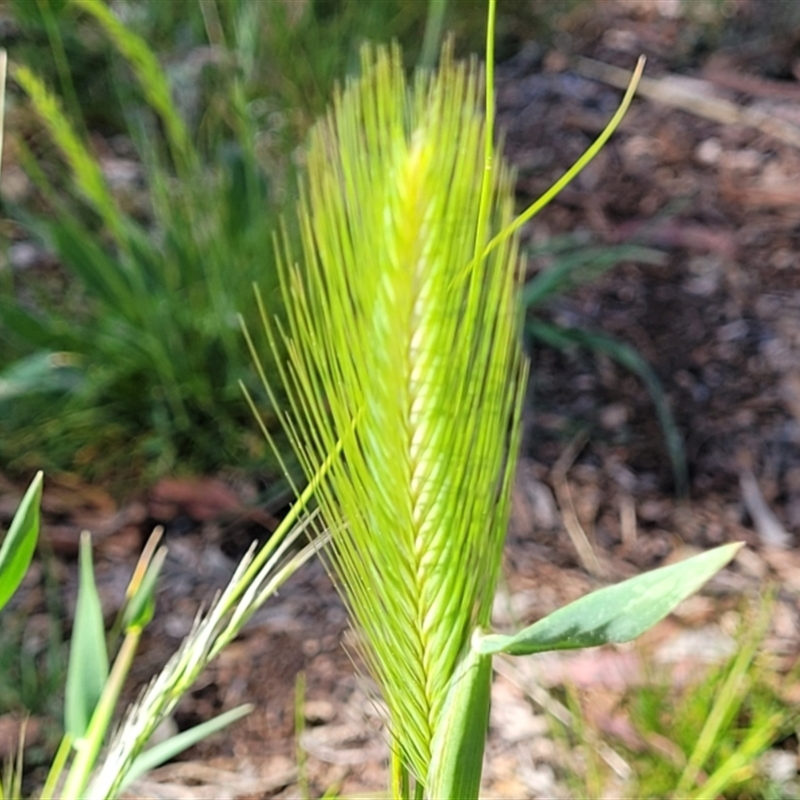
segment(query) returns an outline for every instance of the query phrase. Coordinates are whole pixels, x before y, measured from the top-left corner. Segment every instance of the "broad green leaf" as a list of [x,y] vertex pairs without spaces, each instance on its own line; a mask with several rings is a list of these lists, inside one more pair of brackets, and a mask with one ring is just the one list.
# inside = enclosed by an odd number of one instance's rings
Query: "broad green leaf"
[[71,640],[65,698],[65,731],[78,739],[84,735],[108,677],[109,667],[102,610],[94,578],[90,535],[84,531],[80,541],[80,573],[78,594],[73,631]]
[[212,719],[184,731],[148,749],[136,758],[118,788],[120,793],[136,779],[159,766],[195,744],[249,714],[255,707],[251,704],[245,704],[228,711]]
[[40,505],[43,481],[43,472],[38,472],[23,498],[0,548],[0,610],[4,607],[16,590],[26,573],[34,552],[38,538],[40,523]]
[[679,563],[658,569],[592,593],[572,603],[514,635],[486,634],[474,638],[473,647],[482,654],[504,653],[512,655],[524,655],[560,649],[571,649],[626,642],[637,637],[665,617],[683,600],[696,591],[734,557],[743,544],[735,543],[719,547]]

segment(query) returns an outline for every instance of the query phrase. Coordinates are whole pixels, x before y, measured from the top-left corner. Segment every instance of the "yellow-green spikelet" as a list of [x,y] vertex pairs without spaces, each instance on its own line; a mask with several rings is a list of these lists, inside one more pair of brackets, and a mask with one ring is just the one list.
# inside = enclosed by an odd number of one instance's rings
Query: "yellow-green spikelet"
[[302,232],[302,259],[296,265],[285,241],[282,256],[289,353],[287,380],[295,421],[294,444],[310,477],[341,439],[342,454],[317,492],[325,517],[338,528],[331,562],[362,639],[364,657],[386,700],[394,749],[417,780],[425,784],[433,739],[453,673],[475,627],[488,622],[507,519],[509,482],[518,436],[518,413],[523,372],[516,301],[517,247],[513,236],[479,259],[485,241],[512,221],[513,195],[508,171],[495,168],[486,230],[477,231],[484,162],[484,128],[480,105],[480,75],[475,65],[454,64],[447,53],[437,73],[418,75],[412,87],[407,86],[398,51],[366,49],[361,76],[336,97],[333,111],[313,130],[299,214]]

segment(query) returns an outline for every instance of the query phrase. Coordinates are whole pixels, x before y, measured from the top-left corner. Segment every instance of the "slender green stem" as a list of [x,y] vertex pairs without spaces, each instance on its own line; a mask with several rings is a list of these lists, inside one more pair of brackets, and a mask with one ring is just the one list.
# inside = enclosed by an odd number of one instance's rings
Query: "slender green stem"
[[59,780],[72,748],[73,740],[73,736],[68,733],[63,736],[53,760],[44,786],[40,795],[40,800],[52,800]]
[[482,178],[479,211],[476,229],[475,247],[473,265],[477,264],[480,258],[488,252],[488,248],[484,251],[484,242],[485,232],[490,206],[492,186],[492,176],[494,156],[494,124],[495,108],[494,85],[494,62],[495,52],[494,48],[495,32],[496,0],[489,0],[487,27],[486,48],[484,150],[484,170]]
[[644,56],[640,56],[623,99],[615,113],[603,131],[584,153],[565,174],[510,224],[496,235],[486,246],[481,256],[484,259],[493,249],[506,240],[554,199],[591,161],[599,152],[619,125],[627,112],[642,75],[646,60]]
[[305,726],[305,716],[304,709],[306,694],[306,679],[305,672],[301,671],[297,676],[295,682],[295,707],[294,711],[295,723],[295,755],[298,773],[298,790],[302,800],[311,800],[308,776],[308,758],[307,753],[301,741]]
[[2,162],[3,130],[4,126],[5,114],[4,108],[5,104],[5,91],[7,67],[7,53],[5,49],[0,49],[0,165]]
[[391,795],[394,800],[408,800],[408,785],[407,780],[408,776],[407,772],[404,768],[402,761],[396,749],[393,749],[391,755],[390,769],[391,779]]

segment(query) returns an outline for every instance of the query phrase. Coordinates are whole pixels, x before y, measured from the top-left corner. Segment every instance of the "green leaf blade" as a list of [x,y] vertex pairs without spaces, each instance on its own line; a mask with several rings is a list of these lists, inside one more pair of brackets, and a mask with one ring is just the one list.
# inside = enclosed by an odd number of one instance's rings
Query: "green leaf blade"
[[133,628],[144,629],[152,619],[155,609],[155,595],[157,580],[167,555],[167,547],[162,547],[155,554],[145,573],[142,581],[126,606],[123,617],[123,627],[127,631]]
[[665,617],[683,600],[692,594],[734,557],[744,544],[734,543],[719,547],[679,563],[660,568],[585,596],[514,635],[486,634],[475,638],[472,646],[481,654],[505,653],[511,655],[526,655],[560,649],[571,649],[631,641]]
[[101,696],[109,674],[109,664],[105,638],[105,630],[101,605],[94,578],[91,549],[91,538],[85,531],[81,536],[80,547],[80,579],[73,632],[71,639],[65,698],[65,732],[72,735],[76,740],[84,736],[97,704]]
[[14,77],[28,97],[37,113],[42,119],[52,138],[70,167],[77,190],[90,204],[112,231],[117,234],[121,231],[122,223],[121,216],[112,196],[97,160],[92,154],[64,112],[57,97],[46,85],[42,79],[25,65],[19,65],[13,72]]
[[253,704],[245,704],[229,710],[205,722],[201,723],[147,749],[135,759],[116,790],[121,793],[134,781],[138,778],[161,765],[190,747],[238,720],[251,713],[254,708]]
[[471,648],[462,659],[453,676],[443,714],[442,723],[438,726],[432,745],[432,757],[426,789],[428,798],[475,798],[479,797],[482,766],[489,721],[492,670],[491,657],[477,653]]
[[4,607],[13,595],[27,572],[37,543],[40,525],[40,508],[44,474],[40,471],[35,476],[17,510],[0,549],[0,610]]
[[594,280],[623,261],[634,261],[641,263],[664,265],[664,253],[651,248],[635,245],[619,245],[614,247],[591,247],[585,246],[560,256],[552,266],[542,270],[523,287],[520,293],[520,300],[523,306],[528,309],[540,306],[552,297],[570,290],[582,284]]

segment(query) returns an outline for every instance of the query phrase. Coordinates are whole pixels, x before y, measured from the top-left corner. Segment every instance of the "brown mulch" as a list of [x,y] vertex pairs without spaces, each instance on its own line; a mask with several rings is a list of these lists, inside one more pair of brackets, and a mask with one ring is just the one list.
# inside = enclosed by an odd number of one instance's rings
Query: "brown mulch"
[[[594,162],[524,233],[531,247],[565,233],[579,233],[597,243],[637,242],[662,251],[662,265],[625,263],[554,301],[542,315],[558,324],[606,332],[635,347],[657,370],[684,438],[690,475],[689,497],[676,501],[669,461],[651,399],[637,378],[601,355],[533,346],[526,436],[517,478],[503,585],[495,608],[497,626],[530,622],[594,588],[723,542],[741,539],[750,546],[732,567],[634,649],[606,649],[498,663],[484,785],[486,797],[568,797],[563,774],[574,766],[552,735],[548,715],[570,718],[546,690],[569,683],[591,696],[597,728],[609,736],[603,759],[622,786],[627,767],[613,746],[631,734],[615,716],[615,704],[626,688],[644,679],[644,661],[660,664],[680,681],[704,659],[723,659],[735,646],[730,619],[743,615],[742,598],[758,598],[773,581],[779,589],[767,643],[784,671],[794,666],[800,645],[800,413],[800,168],[799,63],[762,44],[690,58],[687,52],[688,4],[608,0],[565,19],[565,42],[547,53],[530,44],[498,69],[498,114],[508,157],[517,169],[520,204],[539,196],[585,149],[619,103],[616,67],[631,70],[639,53],[648,55],[647,79],[621,129]],[[333,786],[343,793],[374,792],[385,786],[387,751],[376,706],[345,652],[347,617],[321,565],[312,562],[256,617],[240,640],[220,657],[180,706],[174,720],[181,729],[245,701],[257,704],[253,715],[154,774],[138,792],[151,797],[297,797],[301,777],[316,797]],[[79,530],[89,527],[96,535],[99,582],[111,616],[149,524],[165,521],[169,551],[157,611],[132,678],[145,682],[178,645],[199,606],[224,584],[249,537],[266,535],[274,520],[254,505],[255,489],[248,481],[165,482],[137,502],[120,507],[102,490],[61,479],[47,481],[44,533],[58,553],[57,576],[66,588],[67,608],[75,601],[74,558]],[[306,672],[305,731],[295,737],[295,684],[300,671]],[[46,612],[34,573],[21,605],[34,621]],[[16,487],[0,483],[0,521],[6,522],[19,496]],[[531,276],[552,262],[541,258],[530,263]],[[9,719],[0,716],[0,744]],[[800,703],[787,686],[786,702]],[[298,749],[307,760],[298,774]]]

